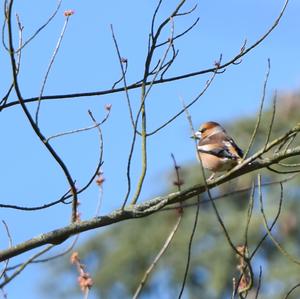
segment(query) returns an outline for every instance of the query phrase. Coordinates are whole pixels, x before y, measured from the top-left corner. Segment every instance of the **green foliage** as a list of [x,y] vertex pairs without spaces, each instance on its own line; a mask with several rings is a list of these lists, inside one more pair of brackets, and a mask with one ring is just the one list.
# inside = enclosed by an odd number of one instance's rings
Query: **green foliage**
[[[101,298],[131,298],[145,271],[152,262],[174,225],[178,216],[178,211],[174,209],[157,213],[146,218],[123,222],[113,226],[101,232],[83,244],[79,251],[80,258],[85,263],[95,282],[93,289]],[[237,257],[228,244],[211,204],[207,202],[200,205],[199,218],[191,253],[191,262],[185,292],[186,298],[231,298],[233,276],[238,279],[237,264]],[[170,246],[159,262],[142,292],[141,298],[177,298],[182,282],[188,255],[188,244],[195,217],[196,208],[193,206],[185,208],[182,222]],[[252,265],[255,277],[255,284],[252,293],[255,294],[260,265],[262,269],[262,285],[259,298],[283,298],[290,288],[299,282],[299,266],[292,262],[280,252],[276,248],[268,237],[252,260]],[[284,184],[284,197],[281,215],[273,231],[276,238],[292,256],[300,258],[299,243],[300,239],[299,220],[300,207],[299,202],[299,178]],[[245,240],[245,231],[250,195],[249,191],[232,195],[216,200],[217,207],[232,240],[235,245],[243,244]],[[300,101],[299,95],[284,95],[279,99],[271,139],[286,131],[299,121]],[[249,229],[248,241],[250,254],[255,249],[265,232],[256,192],[254,199],[254,207]],[[248,144],[256,121],[255,117],[250,117],[225,126],[244,148]],[[279,184],[263,187],[263,198],[269,225],[277,214],[280,197]],[[251,186],[256,174],[246,175],[213,190],[214,196]],[[266,139],[272,113],[271,109],[264,114],[252,152],[263,145]],[[182,168],[183,179],[191,185],[201,180],[199,165],[190,165]],[[268,182],[286,177],[269,171],[262,171],[263,182]],[[74,269],[66,262],[57,272],[64,276]],[[288,299],[300,298],[300,291],[295,290]],[[170,182],[172,182],[174,173],[170,170]],[[176,188],[170,184],[168,191]],[[208,199],[204,194],[202,200]],[[57,283],[54,277],[52,284]],[[195,199],[188,202],[193,203]],[[299,143],[299,139],[294,141]]]

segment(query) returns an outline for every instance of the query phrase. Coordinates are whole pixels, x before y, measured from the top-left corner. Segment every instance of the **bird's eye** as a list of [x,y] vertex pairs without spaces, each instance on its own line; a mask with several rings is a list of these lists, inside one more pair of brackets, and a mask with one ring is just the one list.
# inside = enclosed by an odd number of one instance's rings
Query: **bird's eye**
[[208,129],[204,128],[201,128],[199,131],[202,133],[203,133]]

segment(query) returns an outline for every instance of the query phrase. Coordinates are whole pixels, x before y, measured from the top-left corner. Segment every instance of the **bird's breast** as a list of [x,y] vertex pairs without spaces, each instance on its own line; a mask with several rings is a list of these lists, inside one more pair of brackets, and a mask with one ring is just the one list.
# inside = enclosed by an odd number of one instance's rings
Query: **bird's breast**
[[[210,170],[214,172],[220,172],[228,170],[232,168],[237,165],[238,161],[227,158],[220,158],[210,154],[203,153],[199,153],[201,158],[203,167]],[[199,159],[198,155],[197,153],[197,158]]]

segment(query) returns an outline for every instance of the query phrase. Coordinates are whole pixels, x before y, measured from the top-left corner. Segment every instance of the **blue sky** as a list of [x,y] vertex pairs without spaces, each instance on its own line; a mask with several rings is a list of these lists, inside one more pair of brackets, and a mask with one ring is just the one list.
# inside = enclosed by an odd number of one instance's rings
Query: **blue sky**
[[[58,14],[46,29],[24,49],[21,64],[20,85],[24,98],[38,96],[43,78],[64,22],[63,12],[67,9],[75,9],[75,14],[70,18],[67,30],[44,91],[44,95],[94,91],[108,89],[120,76],[120,69],[110,30],[110,24],[113,24],[122,56],[128,59],[127,82],[132,83],[142,78],[152,14],[156,1],[71,1],[64,1]],[[300,81],[299,59],[300,47],[299,35],[300,21],[299,17],[300,1],[291,1],[283,18],[275,30],[264,42],[245,57],[240,65],[229,67],[224,74],[218,75],[210,88],[190,110],[195,126],[206,120],[214,120],[225,124],[237,118],[249,116],[257,111],[262,91],[262,87],[267,67],[267,59],[271,58],[271,72],[266,95],[270,98],[274,91],[291,91],[299,89]],[[186,11],[198,3],[197,9],[192,15],[175,20],[175,34],[182,32],[199,16],[199,24],[187,35],[175,43],[180,55],[165,77],[178,75],[211,67],[222,52],[224,62],[238,53],[245,39],[251,44],[269,28],[281,9],[284,1],[235,1],[193,1],[186,2]],[[19,106],[15,106],[0,112],[1,156],[1,179],[0,202],[30,206],[39,205],[56,199],[67,191],[68,185],[61,171],[34,134]],[[132,136],[125,93],[116,93],[106,96],[43,102],[41,106],[40,121],[41,129],[47,137],[55,133],[92,125],[86,110],[91,109],[99,121],[105,116],[105,103],[112,104],[111,115],[103,127],[104,145],[104,164],[103,169],[105,178],[102,214],[120,206],[126,192],[126,161]],[[164,174],[172,164],[169,153],[174,153],[179,164],[190,163],[195,160],[193,146],[188,137],[190,133],[185,115],[149,139],[149,167],[141,199],[146,199],[163,191],[167,180]],[[153,87],[148,100],[148,127],[150,131],[163,123],[182,107],[180,97],[189,103],[202,89],[209,76],[205,75]],[[84,185],[96,166],[98,155],[98,142],[96,130],[63,137],[53,141],[53,145],[65,161],[79,186]],[[70,206],[58,206],[48,210],[35,213],[1,209],[0,217],[8,223],[14,244],[39,234],[68,224],[70,219]],[[24,41],[42,24],[55,8],[55,1],[46,0],[42,1],[15,1],[15,8],[24,26]],[[27,298],[40,298],[37,286],[45,276],[45,268],[33,265],[5,289],[10,298],[20,298],[26,288]],[[82,218],[87,219],[94,215],[99,192],[95,184],[80,197]],[[0,89],[3,96],[11,81],[8,53],[1,46],[0,53],[0,64],[1,72]],[[138,141],[132,168],[133,187],[140,173],[140,145]],[[176,1],[164,1],[157,20],[163,20],[174,7]],[[134,108],[139,103],[140,89],[129,92]],[[1,249],[7,246],[7,238],[3,228],[0,239]],[[15,260],[19,262],[34,253],[30,252]],[[37,105],[29,104],[30,110],[34,113]],[[88,232],[82,239],[93,234]],[[166,30],[164,38],[170,34]],[[15,100],[14,94],[9,100]]]

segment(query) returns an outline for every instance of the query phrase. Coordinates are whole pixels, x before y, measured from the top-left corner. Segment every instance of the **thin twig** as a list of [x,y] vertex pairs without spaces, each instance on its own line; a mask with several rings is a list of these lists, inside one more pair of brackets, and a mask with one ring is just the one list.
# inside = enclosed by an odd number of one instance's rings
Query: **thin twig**
[[[9,228],[7,224],[3,219],[2,222],[6,231],[6,232],[8,239],[8,247],[11,248],[13,244],[11,235],[9,229]],[[3,270],[1,271],[0,276],[0,280],[4,274],[5,275],[6,272],[8,267],[9,259],[7,259],[4,264]]]
[[[160,7],[162,2],[162,0],[159,0],[155,10],[153,14],[153,15],[151,23],[151,31],[150,35],[152,38],[152,42],[153,44],[154,34],[154,30],[155,20]],[[148,52],[149,54],[149,51]]]
[[[173,39],[173,41],[180,38],[181,37],[185,35],[195,27],[198,23],[200,19],[199,16],[188,28],[179,34],[175,35]],[[157,47],[160,47],[168,43],[170,41],[167,41],[157,44]]]
[[[183,215],[183,211],[180,206],[179,210],[177,207],[178,215],[178,217],[176,222],[169,235],[165,241],[161,249],[157,255],[152,263],[144,274],[144,275],[133,297],[133,299],[139,298],[138,297],[148,278],[150,274],[153,270],[159,260],[166,251],[171,243],[172,240],[181,222]],[[173,154],[171,154],[171,155],[173,162],[176,176],[176,180],[174,183],[175,186],[177,186],[178,191],[181,191],[181,186],[183,182],[180,176],[179,170],[180,168],[177,163]]]
[[[270,67],[271,67],[270,63],[270,59],[268,59],[268,63],[266,75],[263,86],[263,91],[260,104],[259,111],[257,118],[257,119],[252,135],[248,146],[246,150],[245,149],[244,157],[242,158],[246,159],[249,152],[250,151],[256,137],[260,124],[262,116],[264,101],[265,101],[266,89],[269,76],[270,72]],[[266,145],[264,146],[267,146],[267,142]]]
[[[146,126],[146,118],[145,101],[152,85],[150,82],[150,86],[146,92],[146,85],[142,83],[148,82],[146,81],[150,73],[150,67],[152,59],[155,49],[155,44],[159,35],[158,32],[156,32],[146,58],[145,66],[144,75],[141,86],[141,102],[140,106],[134,122],[131,115],[131,118],[133,122],[133,127],[134,131],[128,158],[127,165],[127,170],[126,174],[127,178],[127,191],[123,203],[122,208],[123,210],[127,203],[131,190],[131,163],[136,142],[137,134],[141,135],[142,139],[142,169],[140,177],[137,186],[135,194],[132,200],[132,204],[135,204],[140,194],[145,177],[147,169],[147,158],[146,141],[147,137]],[[160,63],[160,70],[168,53],[170,46],[169,45]],[[138,123],[141,114],[142,118],[142,130],[140,133],[137,129]],[[120,55],[117,44],[113,32],[113,28],[112,32],[118,54],[120,59]],[[159,72],[157,71],[152,81],[153,83],[155,79]],[[127,93],[128,104],[130,104],[129,97]],[[155,14],[156,14],[160,4],[158,6]],[[170,44],[173,42],[170,38]],[[171,37],[173,33],[171,29]]]
[[126,75],[128,68],[128,60],[125,58],[121,58],[121,63],[125,65],[124,72],[120,78],[121,79],[119,79],[116,81],[114,83],[111,88],[112,89],[114,89],[118,83],[119,83],[123,80],[125,75]]
[[254,182],[253,182],[251,190],[250,198],[248,206],[247,216],[246,221],[246,225],[244,235],[244,244],[245,248],[248,248],[248,234],[250,222],[252,216],[254,203],[255,184]]
[[35,254],[31,257],[25,262],[10,276],[6,278],[4,282],[0,283],[0,289],[2,288],[9,283],[25,269],[30,263],[38,257],[40,256],[54,247],[54,245],[48,245],[46,248]]
[[193,225],[192,230],[189,241],[188,248],[188,253],[187,257],[185,270],[183,279],[180,291],[178,297],[178,299],[179,299],[182,297],[185,287],[187,279],[190,263],[191,259],[192,245],[195,233],[197,227],[199,214],[200,204],[200,196],[197,196],[197,201],[198,203],[197,208],[195,213],[195,217]]
[[[77,242],[79,238],[79,234],[77,235],[76,235],[74,239],[71,243],[66,249],[59,253],[49,257],[41,259],[35,259],[30,262],[30,264],[35,264],[48,262],[59,258],[64,256],[72,251]],[[9,267],[8,266],[7,271],[11,271],[21,266],[26,262],[23,262]]]
[[106,114],[104,118],[101,122],[97,123],[94,123],[93,125],[86,127],[78,129],[67,131],[59,133],[56,134],[49,137],[48,137],[46,141],[49,142],[50,140],[55,138],[73,134],[90,130],[95,128],[99,128],[101,125],[105,123],[105,122],[108,118],[111,110],[109,109]]
[[[271,232],[273,228],[277,222],[279,218],[281,212],[283,196],[283,186],[281,182],[280,184],[280,198],[277,212],[271,225],[270,225],[269,229]],[[257,244],[255,249],[253,251],[250,256],[250,260],[254,257],[256,253],[268,236],[268,233],[265,233],[263,237],[261,239]]]
[[[168,236],[159,252],[153,261],[144,274],[140,283],[134,294],[133,299],[137,299],[142,289],[146,283],[150,274],[153,270],[159,260],[166,251],[171,243],[175,234],[177,231],[182,219],[183,215],[183,211],[180,204],[179,209],[177,206],[178,217],[176,222],[174,226]],[[181,179],[179,171],[180,167],[177,163],[174,154],[171,154],[172,159],[176,176],[176,180],[172,183],[177,187],[178,191],[181,191],[181,187],[183,183],[182,179]]]
[[177,15],[175,16],[183,16],[188,15],[195,11],[198,6],[196,3],[191,9],[185,12],[175,14]]
[[41,98],[43,94],[44,90],[50,71],[55,60],[56,56],[58,52],[62,41],[68,24],[69,18],[71,16],[67,15],[61,32],[58,40],[51,58],[45,75],[43,80],[39,96],[38,101],[37,107],[35,115],[35,121],[37,128],[38,126],[38,120],[41,102]]
[[[62,0],[59,0],[57,5],[53,13],[52,14],[44,24],[36,30],[34,34],[31,37],[27,39],[24,44],[19,46],[19,48],[14,52],[17,54],[29,43],[45,28],[47,27],[47,26],[52,20],[56,15],[59,10],[60,6],[61,6]],[[7,8],[7,0],[5,0],[4,3],[5,19],[2,28],[2,43],[4,47],[8,52],[9,50],[9,49],[7,45],[5,43],[5,27],[7,22],[7,18],[8,12],[7,14],[8,9]]]
[[[239,189],[232,191],[216,196],[212,197],[214,201],[222,199],[226,197],[231,197],[234,195],[247,192],[253,190],[253,186],[249,187]],[[298,176],[295,174],[289,177],[285,178],[286,179],[272,181],[265,183],[267,182],[262,183],[261,185],[262,187],[276,185],[278,184],[282,184],[291,180]],[[196,203],[181,203],[182,208],[187,208],[194,207],[198,204]],[[173,210],[178,208],[176,207],[166,207],[162,209],[159,211],[162,212]],[[205,199],[201,198],[200,205],[206,204],[210,202],[209,198]],[[257,187],[257,184],[255,184],[254,187]]]
[[[19,42],[19,48],[21,48],[23,44],[23,31],[24,27],[21,22],[18,14],[16,14],[17,24],[18,24]],[[12,82],[10,87],[7,92],[3,98],[0,102],[0,111],[2,110],[1,105],[5,105],[12,90],[13,90],[14,84],[13,82]],[[17,75],[18,75],[20,71],[21,59],[22,55],[22,51],[20,49],[17,54],[16,69]]]
[[294,290],[300,287],[300,283],[297,284],[290,289],[284,298],[285,299],[287,299],[292,292],[294,292]]
[[265,143],[265,147],[266,147],[270,140],[270,138],[272,131],[273,126],[276,112],[276,103],[277,97],[277,93],[276,90],[273,98],[272,113],[270,125],[269,125],[267,137]]
[[[198,95],[190,102],[185,106],[188,108],[189,108],[199,100],[208,89],[213,81],[217,73],[218,72],[214,72],[210,79],[207,81],[204,87]],[[167,126],[180,116],[180,115],[184,113],[184,111],[186,110],[182,109],[174,115],[168,120],[157,128],[147,134],[147,136],[151,136],[155,134],[159,131]]]
[[179,50],[175,50],[175,48],[174,44],[170,45],[172,46],[172,51],[173,53],[172,58],[161,67],[161,71],[162,71],[160,76],[161,80],[163,77],[172,65],[177,57],[177,56],[179,52]]
[[[127,103],[129,110],[129,114],[132,126],[133,126],[134,130],[136,130],[135,125],[132,108],[131,106],[131,102],[129,94],[127,87],[126,73],[128,64],[127,59],[125,60],[122,58],[115,34],[114,31],[113,26],[111,23],[110,27],[113,40],[116,50],[118,57],[119,62],[122,74],[120,81],[123,80],[125,94],[126,96]],[[124,61],[126,61],[126,65],[124,70],[124,68]],[[112,89],[114,89],[115,86],[114,85]]]
[[254,299],[257,299],[260,291],[262,278],[262,267],[260,266],[259,274],[258,283],[255,296]]
[[166,251],[170,245],[173,238],[181,222],[182,218],[182,214],[180,213],[175,224],[164,243],[162,247],[156,256],[153,261],[145,272],[140,283],[133,296],[133,299],[137,299],[139,297],[140,293],[142,290],[147,281],[150,274],[160,259]]
[[[184,1],[181,2],[174,11],[169,18],[162,22],[154,36],[153,40],[146,58],[144,73],[141,88],[141,101],[139,110],[137,114],[134,127],[137,128],[138,122],[141,115],[142,129],[140,133],[142,140],[141,144],[142,158],[142,168],[135,193],[131,201],[131,204],[135,204],[137,201],[140,195],[147,170],[147,146],[146,115],[146,109],[145,102],[153,84],[151,83],[154,82],[159,73],[159,71],[156,72],[150,84],[149,88],[147,90],[145,84],[150,73],[150,68],[152,60],[156,47],[156,43],[162,29],[169,22],[171,22],[170,42],[161,60],[159,70],[161,69],[167,56],[172,44],[172,39],[174,32],[174,25],[172,17],[180,8]],[[122,208],[124,208],[128,200],[131,188],[130,177],[130,169],[131,161],[135,144],[137,132],[135,128],[129,156],[127,166],[127,176],[128,186],[126,195],[123,203]]]
[[57,5],[54,11],[50,16],[48,19],[42,26],[38,28],[32,36],[25,41],[23,45],[16,50],[16,54],[17,53],[20,51],[32,41],[43,29],[47,27],[47,26],[54,18],[57,14],[61,6],[62,0],[59,0]]
[[[138,181],[136,190],[132,200],[131,199],[131,204],[136,204],[137,201],[140,195],[146,174],[147,170],[147,132],[146,125],[147,127],[146,114],[146,99],[153,85],[154,84],[150,84],[147,90],[146,85],[142,85],[141,92],[141,102],[139,110],[136,119],[136,123],[138,123],[139,118],[141,114],[142,127],[141,134],[142,140],[141,144],[142,160],[142,167],[141,174]],[[146,59],[145,67],[144,76],[143,82],[146,82],[149,75],[150,67],[153,55],[156,47],[155,44],[159,35],[157,31],[154,39],[149,53]],[[159,69],[155,74],[152,80],[154,82],[159,73],[159,71],[163,65],[165,61],[170,49],[172,45],[172,40],[174,33],[174,23],[171,15],[170,20],[171,25],[170,40],[169,44],[161,60],[160,64]]]
[[292,134],[281,143],[275,151],[275,153],[279,152],[283,148],[285,147],[285,149],[288,149],[291,144],[292,144],[296,137],[297,133],[293,133],[295,134]]
[[278,164],[278,165],[286,167],[300,167],[300,163],[291,163],[287,164],[287,163],[280,162],[276,164]]
[[269,228],[267,221],[266,215],[265,215],[263,202],[261,189],[260,184],[261,180],[261,176],[262,175],[258,174],[258,186],[260,205],[260,209],[263,219],[265,228],[267,232],[269,237],[279,251],[285,256],[292,262],[299,266],[300,266],[300,261],[289,254],[283,247],[275,238]]
[[[99,138],[100,144],[100,163],[101,165],[103,160],[104,144],[103,137],[102,133],[101,128],[100,126],[97,126]],[[102,198],[103,194],[102,183],[100,186],[99,184],[100,192],[98,202],[96,209],[95,217],[96,215],[97,217],[100,210],[102,202]],[[91,118],[95,125],[97,122],[91,111],[89,110],[88,112]],[[100,122],[103,123],[103,122],[104,121]]]
[[265,167],[272,172],[280,174],[284,174],[299,173],[300,171],[300,169],[294,170],[283,171],[281,170],[277,170],[270,166]]

